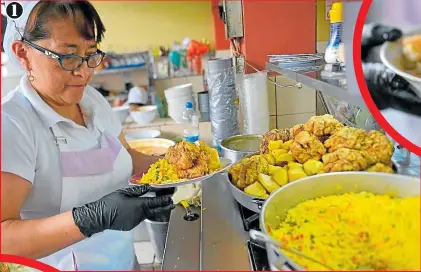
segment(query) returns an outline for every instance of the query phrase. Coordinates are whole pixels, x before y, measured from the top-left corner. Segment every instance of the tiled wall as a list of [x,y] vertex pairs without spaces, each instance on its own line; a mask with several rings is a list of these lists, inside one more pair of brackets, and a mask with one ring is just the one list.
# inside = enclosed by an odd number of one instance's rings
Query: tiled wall
[[[270,125],[271,129],[276,128],[287,128],[297,124],[305,123],[310,117],[316,115],[316,94],[314,90],[304,86],[299,90],[298,87],[288,88],[283,88],[276,86],[270,81],[268,79],[268,90],[270,121]],[[284,76],[278,76],[269,78],[281,86],[297,84],[296,82],[288,79]]]

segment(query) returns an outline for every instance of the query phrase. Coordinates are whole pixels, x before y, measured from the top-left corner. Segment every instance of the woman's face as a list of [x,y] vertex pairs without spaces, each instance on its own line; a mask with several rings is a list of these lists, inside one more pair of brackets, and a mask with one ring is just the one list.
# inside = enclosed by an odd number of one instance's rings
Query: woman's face
[[[83,95],[84,89],[90,81],[94,73],[94,69],[88,67],[86,62],[83,62],[82,66],[73,72],[67,71],[60,66],[59,62],[28,46],[27,59],[29,66],[30,72],[34,79],[31,83],[47,103],[52,103],[56,106],[70,106],[79,103]],[[93,54],[97,51],[97,46],[94,40],[86,40],[79,34],[71,19],[58,19],[49,21],[49,26],[51,38],[35,42],[45,48],[59,54],[69,54],[73,53],[83,57],[88,55]]]

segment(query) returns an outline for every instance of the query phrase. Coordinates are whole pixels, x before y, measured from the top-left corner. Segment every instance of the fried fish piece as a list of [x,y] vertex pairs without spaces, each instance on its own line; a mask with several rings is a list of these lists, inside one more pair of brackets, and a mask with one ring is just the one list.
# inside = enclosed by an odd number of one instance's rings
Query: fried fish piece
[[299,124],[295,125],[289,129],[290,136],[290,140],[293,140],[300,132],[305,130],[304,128],[304,124]]
[[372,130],[367,135],[365,142],[365,146],[364,150],[369,158],[371,164],[374,164],[380,162],[386,165],[391,165],[391,159],[394,151],[394,147],[392,142],[387,138],[385,134],[381,133],[380,131]]
[[197,160],[196,159],[195,165],[192,167],[188,169],[179,169],[177,172],[177,173],[181,179],[191,179],[200,177],[206,175],[208,172],[208,166],[206,161],[201,158]]
[[200,154],[200,148],[193,143],[183,141],[178,143],[174,146],[169,148],[165,158],[177,169],[180,170],[185,170],[189,169],[193,167]]
[[283,142],[287,142],[290,138],[290,133],[289,129],[274,129],[264,134],[263,137],[262,142],[260,146],[260,153],[263,154],[268,154],[269,152],[269,148],[268,148],[270,140],[271,141],[275,141],[282,140]]
[[306,131],[301,131],[295,138],[292,144],[291,143],[290,151],[292,155],[298,162],[303,163],[311,159],[320,160],[322,156],[327,152],[324,146],[317,137],[313,135]]
[[335,134],[338,131],[344,127],[345,126],[341,123],[331,115],[327,114],[320,116],[314,116],[309,119],[304,126],[304,129],[309,132],[319,137],[322,136],[327,136]]
[[333,152],[340,148],[348,148],[357,150],[361,150],[365,148],[367,134],[365,130],[352,127],[344,127],[331,136],[331,137],[324,142],[324,146],[327,148],[328,152]]
[[388,165],[386,165],[382,163],[375,163],[377,164],[373,165],[366,169],[367,172],[376,172],[391,173],[395,173],[392,167]]
[[361,171],[367,168],[369,164],[366,157],[362,151],[355,150],[347,148],[340,148],[333,152],[325,154],[322,158],[324,165],[324,172],[332,172],[353,171]]

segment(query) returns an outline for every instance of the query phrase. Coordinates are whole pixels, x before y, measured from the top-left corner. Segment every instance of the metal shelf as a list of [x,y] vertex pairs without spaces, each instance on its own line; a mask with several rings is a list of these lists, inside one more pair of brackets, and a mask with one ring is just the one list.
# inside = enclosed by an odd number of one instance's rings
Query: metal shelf
[[363,109],[367,108],[360,94],[352,94],[347,90],[346,73],[340,74],[338,73],[333,76],[326,76],[324,69],[325,63],[315,66],[300,66],[284,68],[272,63],[266,63],[267,70],[281,74],[293,80],[330,96],[336,97],[337,99],[345,101],[352,105]]
[[95,72],[94,75],[104,75],[120,73],[131,72],[138,70],[145,70],[147,69],[147,65],[144,63],[145,64],[130,67],[116,68],[105,69],[98,71]]

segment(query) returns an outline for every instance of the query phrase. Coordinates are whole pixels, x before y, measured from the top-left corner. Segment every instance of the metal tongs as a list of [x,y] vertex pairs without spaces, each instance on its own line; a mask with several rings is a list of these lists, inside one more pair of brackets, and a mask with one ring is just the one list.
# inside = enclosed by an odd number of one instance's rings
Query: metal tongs
[[[304,258],[310,261],[318,264],[331,271],[334,271],[334,269],[319,261],[311,257],[310,257],[295,249],[287,247],[276,241],[270,238],[262,232],[255,230],[250,230],[249,232],[252,239],[256,241],[267,245],[268,244],[274,246],[274,250],[276,250],[279,248]],[[281,252],[277,251],[278,255]]]

